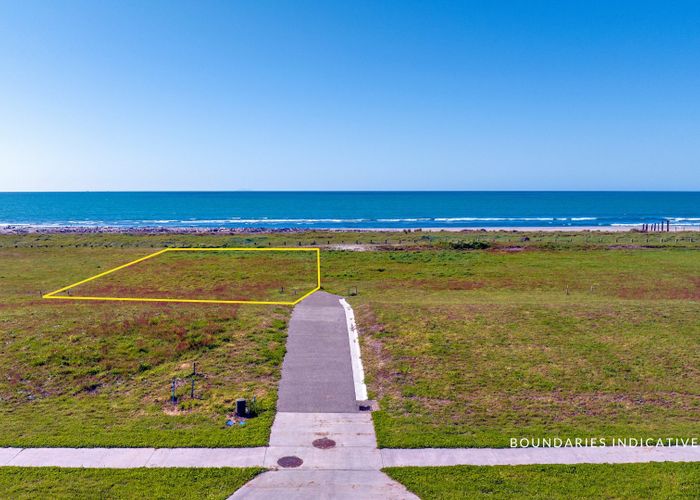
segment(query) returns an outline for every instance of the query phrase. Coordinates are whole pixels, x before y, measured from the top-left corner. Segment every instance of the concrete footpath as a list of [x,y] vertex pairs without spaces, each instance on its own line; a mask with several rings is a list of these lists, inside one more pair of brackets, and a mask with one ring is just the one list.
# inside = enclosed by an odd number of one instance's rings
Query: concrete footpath
[[176,467],[242,467],[263,466],[267,447],[255,448],[165,448],[161,449],[147,448],[0,448],[0,466],[46,466],[100,468]]
[[358,377],[359,352],[351,353],[353,327],[340,297],[323,292],[316,292],[296,306],[290,321],[286,355],[283,363],[278,402],[278,412],[272,427],[270,445],[263,464],[272,470],[258,476],[233,494],[232,499],[326,498],[341,499],[413,499],[417,497],[382,472],[381,452],[377,448],[374,428],[370,412],[360,412],[355,381]]
[[150,467],[265,467],[271,470],[258,476],[233,494],[234,499],[320,498],[415,499],[413,494],[381,472],[382,467],[407,466],[565,464],[590,463],[681,462],[700,461],[700,447],[521,448],[509,449],[378,449],[371,413],[359,411],[358,397],[366,394],[354,329],[351,309],[340,302],[339,297],[323,292],[316,292],[297,305],[290,320],[287,353],[283,363],[277,414],[273,424],[269,447],[251,448],[0,448],[0,466],[39,466],[121,468]]
[[287,352],[283,362],[277,407],[278,412],[303,412],[350,413],[358,411],[353,380],[353,374],[345,311],[340,302],[340,297],[325,292],[319,291],[306,298],[294,308],[288,329]]
[[[38,467],[42,466],[104,468],[171,467],[241,467],[262,466],[277,468],[277,460],[291,453],[304,455],[304,463],[296,470],[313,469],[320,470],[341,467],[351,467],[357,470],[373,470],[385,467],[408,466],[497,465],[604,463],[681,462],[700,462],[700,447],[644,447],[491,449],[487,448],[423,449],[378,449],[367,446],[357,446],[344,450],[322,450],[306,445],[307,439],[301,444],[288,442],[279,446],[251,448],[169,448],[165,449],[143,448],[0,448],[0,466],[17,466]],[[344,447],[345,439],[334,433],[323,431],[317,435],[334,436]],[[361,432],[356,432],[358,441],[364,439]]]
[[[381,451],[377,447],[373,424],[370,413],[313,413],[303,412],[295,413],[283,412],[277,414],[272,430],[270,442],[264,465],[271,470],[258,476],[233,494],[232,499],[293,499],[322,498],[345,499],[413,499],[417,498],[402,485],[394,481],[381,471],[382,465]],[[285,468],[281,464],[293,457],[297,459],[294,468]]]
[[670,462],[700,462],[700,447],[598,447],[578,448],[505,448],[491,449],[487,448],[423,449],[381,449],[382,467],[424,466],[479,465],[483,466],[498,465],[559,464],[598,463],[617,463]]

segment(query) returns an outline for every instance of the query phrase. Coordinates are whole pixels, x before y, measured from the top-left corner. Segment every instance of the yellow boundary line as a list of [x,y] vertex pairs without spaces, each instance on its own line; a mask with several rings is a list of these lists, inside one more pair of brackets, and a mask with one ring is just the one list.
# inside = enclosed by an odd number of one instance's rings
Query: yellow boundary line
[[[321,285],[320,248],[282,248],[278,247],[264,248],[246,248],[242,247],[230,248],[194,248],[167,248],[153,253],[101,273],[43,295],[42,298],[47,299],[76,300],[115,301],[144,302],[166,302],[189,303],[228,304],[288,305],[295,305],[305,298],[320,289]],[[294,301],[252,301],[205,299],[192,299],[136,297],[109,297],[87,296],[59,296],[55,295],[78,286],[146,260],[168,252],[183,252],[186,251],[211,251],[215,252],[238,251],[259,251],[266,252],[273,251],[296,252],[316,252],[317,283],[315,288]]]

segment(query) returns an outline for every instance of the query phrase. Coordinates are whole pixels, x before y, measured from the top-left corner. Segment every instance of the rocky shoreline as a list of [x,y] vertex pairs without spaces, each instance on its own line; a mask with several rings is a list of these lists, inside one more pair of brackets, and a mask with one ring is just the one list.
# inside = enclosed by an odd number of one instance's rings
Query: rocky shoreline
[[308,229],[292,228],[219,228],[206,227],[204,228],[196,227],[125,227],[103,226],[90,227],[80,226],[41,226],[7,225],[0,227],[0,234],[131,234],[135,235],[178,234],[217,234],[228,235],[270,233],[295,233],[312,231]]
[[[531,233],[536,232],[603,232],[607,233],[638,232],[641,227],[583,226],[523,227],[494,227],[484,228],[470,227],[426,228],[284,228],[254,227],[242,228],[212,227],[165,227],[161,226],[145,227],[85,226],[52,226],[6,225],[0,227],[0,235],[53,234],[115,234],[148,235],[176,234],[223,235],[298,233],[315,232],[354,232],[358,233],[377,232],[441,232],[490,232],[494,231]],[[695,232],[700,231],[700,226],[670,226],[670,232]]]

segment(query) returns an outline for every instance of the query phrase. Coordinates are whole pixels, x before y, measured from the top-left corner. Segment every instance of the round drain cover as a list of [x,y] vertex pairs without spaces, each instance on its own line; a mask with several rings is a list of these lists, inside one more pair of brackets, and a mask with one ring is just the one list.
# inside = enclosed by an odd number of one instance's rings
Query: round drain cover
[[300,466],[303,464],[303,460],[296,456],[287,456],[280,458],[277,462],[278,465],[285,468],[295,468]]
[[333,440],[325,437],[323,438],[317,439],[312,442],[313,446],[320,449],[327,449],[332,448],[336,446],[336,442]]

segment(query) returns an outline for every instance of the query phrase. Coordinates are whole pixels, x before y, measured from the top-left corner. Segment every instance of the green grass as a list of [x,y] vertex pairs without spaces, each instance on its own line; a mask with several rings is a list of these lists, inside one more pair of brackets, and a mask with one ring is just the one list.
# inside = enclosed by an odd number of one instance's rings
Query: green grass
[[252,233],[225,235],[213,233],[189,234],[166,233],[142,234],[104,233],[100,234],[88,233],[83,234],[43,233],[32,234],[0,235],[0,248],[123,248],[160,249],[166,247],[249,247],[348,246],[359,245],[369,248],[427,249],[441,246],[447,248],[454,242],[486,242],[491,245],[504,248],[537,248],[552,249],[556,248],[581,249],[617,247],[648,248],[700,248],[700,235],[696,232],[650,233],[624,232],[532,232],[498,231],[488,232],[473,230],[465,232],[445,231],[441,232],[401,231],[384,232],[368,231],[347,232],[329,231],[314,231],[271,233]]
[[[371,396],[380,400],[381,411],[373,413],[381,447],[456,446],[508,446],[511,437],[694,437],[700,430],[696,416],[700,410],[700,241],[697,234],[489,233],[343,233],[315,232],[238,235],[190,235],[64,234],[0,235],[0,374],[0,446],[250,446],[266,444],[272,419],[290,309],[282,307],[42,301],[44,293],[136,258],[162,246],[209,247],[322,245],[322,285],[329,291],[350,297],[360,325],[364,364]],[[237,397],[256,395],[265,411],[245,426],[225,429],[223,424]],[[197,398],[189,398],[187,383],[193,360],[198,362]],[[470,241],[488,241],[488,250],[468,251],[455,249]],[[171,378],[179,378],[177,406],[169,404]],[[162,272],[148,278],[160,287]],[[261,277],[251,269],[250,279]]]
[[359,291],[351,300],[360,326],[363,358],[370,395],[380,401],[381,411],[373,413],[380,447],[506,447],[512,437],[696,437],[700,431],[700,322],[700,253],[693,249],[599,249],[524,250],[519,252],[443,250],[325,253],[323,259],[325,289],[343,294]]
[[292,248],[288,251],[255,251],[241,250],[215,251],[207,250],[170,251],[147,259],[56,294],[59,298],[67,295],[97,297],[191,299],[284,302],[292,302],[317,287],[317,257],[314,251],[296,251]]
[[125,499],[139,498],[160,499],[225,499],[247,482],[263,470],[258,468],[215,468],[211,469],[155,468],[120,469],[96,469],[44,467],[40,468],[2,467],[0,471],[0,498],[16,499],[51,498],[81,499],[96,498]]
[[560,499],[583,498],[599,499],[666,498],[697,498],[700,485],[700,463],[671,463],[620,464],[537,465],[519,466],[498,466],[416,467],[394,468],[383,469],[389,476],[405,485],[408,489],[424,499],[507,498]]
[[[285,351],[286,325],[291,309],[281,306],[84,302],[40,299],[40,292],[54,289],[83,276],[93,274],[143,254],[143,249],[87,248],[0,248],[0,374],[0,446],[259,446],[267,443],[273,418],[281,364]],[[261,415],[242,426],[226,427],[225,423],[238,397],[256,397],[262,408]],[[194,361],[198,364],[194,399],[189,393]],[[177,404],[170,403],[172,378],[176,379]]]

